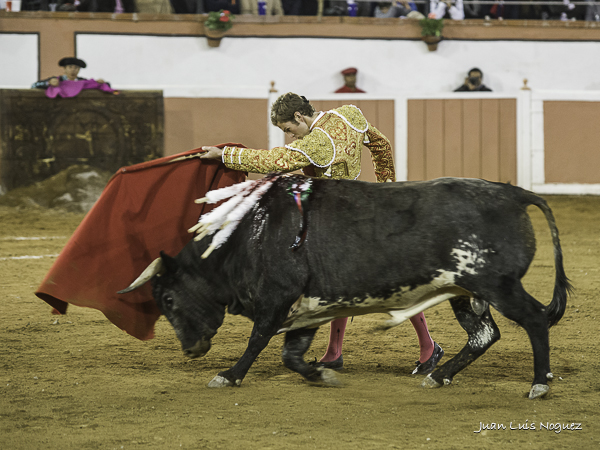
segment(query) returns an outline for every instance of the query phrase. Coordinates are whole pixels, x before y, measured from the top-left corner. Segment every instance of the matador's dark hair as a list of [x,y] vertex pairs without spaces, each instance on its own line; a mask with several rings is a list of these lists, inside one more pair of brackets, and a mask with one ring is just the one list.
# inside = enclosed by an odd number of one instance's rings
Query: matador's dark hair
[[299,112],[304,116],[311,116],[315,113],[315,109],[305,97],[290,92],[280,96],[272,105],[270,117],[274,126],[280,123],[291,121],[294,123],[298,123],[294,117],[294,112]]

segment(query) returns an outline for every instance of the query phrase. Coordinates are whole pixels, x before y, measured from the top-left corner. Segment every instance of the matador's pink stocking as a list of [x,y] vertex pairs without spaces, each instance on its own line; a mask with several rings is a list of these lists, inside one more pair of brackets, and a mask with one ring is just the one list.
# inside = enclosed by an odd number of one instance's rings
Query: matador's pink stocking
[[410,320],[417,334],[418,339],[420,348],[420,355],[419,362],[425,362],[432,356],[434,349],[434,343],[430,336],[424,314],[423,312],[422,312],[410,318]]
[[340,357],[342,353],[342,348],[344,335],[347,322],[348,318],[340,318],[334,320],[331,322],[330,331],[329,344],[325,355],[321,358],[320,362],[327,362],[334,361]]
[[[321,358],[320,362],[328,362],[337,360],[341,355],[344,335],[347,322],[347,318],[336,319],[331,322],[329,344],[325,355]],[[434,343],[430,336],[425,318],[422,312],[410,318],[418,338],[420,350],[419,362],[426,362],[432,356],[434,349]]]

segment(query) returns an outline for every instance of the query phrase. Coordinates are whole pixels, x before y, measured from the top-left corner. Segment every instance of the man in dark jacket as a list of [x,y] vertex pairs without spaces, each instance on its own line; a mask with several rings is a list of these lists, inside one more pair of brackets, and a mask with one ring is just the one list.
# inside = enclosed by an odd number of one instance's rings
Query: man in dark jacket
[[454,90],[454,92],[477,91],[493,91],[482,83],[483,75],[482,71],[478,68],[472,68],[468,73],[468,77],[466,77],[463,85],[458,88]]

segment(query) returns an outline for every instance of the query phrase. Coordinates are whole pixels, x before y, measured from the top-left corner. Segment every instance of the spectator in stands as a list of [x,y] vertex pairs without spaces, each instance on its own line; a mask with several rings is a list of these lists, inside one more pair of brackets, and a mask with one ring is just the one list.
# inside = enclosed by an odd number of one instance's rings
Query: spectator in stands
[[[284,11],[281,0],[265,0],[266,6],[266,15],[284,15]],[[241,14],[249,14],[258,15],[259,13],[258,0],[240,0],[241,6]]]
[[[79,77],[78,75],[81,68],[86,68],[86,63],[80,59],[72,57],[65,57],[60,60],[58,64],[59,66],[64,68],[64,73],[59,76],[53,76],[43,80],[38,81],[32,84],[32,88],[46,89],[50,86],[58,86],[61,81],[70,80],[70,81],[81,80],[86,80],[86,78]],[[97,83],[105,83],[105,81],[101,79],[97,79]]]
[[429,7],[430,11],[429,12],[428,17],[436,19],[441,19],[445,17],[448,17],[453,20],[463,20],[465,17],[463,5],[463,0],[446,0],[442,1],[438,0],[430,0]]
[[576,20],[584,18],[584,10],[583,6],[579,5],[575,5],[571,0],[563,0],[563,6],[562,10],[560,14],[560,20],[564,21],[571,20]]
[[282,5],[284,12],[285,15],[300,15],[301,10],[302,6],[302,0],[282,0]]
[[[576,5],[570,0],[562,0],[562,2],[558,2],[548,5],[534,6],[533,8],[537,15],[534,19],[549,20],[580,20],[585,18],[585,9],[583,5]],[[531,18],[531,16],[526,16],[523,18]]]
[[[468,3],[463,5],[463,9],[465,13],[465,18],[482,18],[489,12],[489,5],[482,5],[477,3]],[[482,14],[485,10],[486,14]],[[486,10],[486,6],[487,6],[487,10]]]
[[374,17],[379,18],[386,18],[405,17],[409,15],[412,11],[416,11],[418,9],[414,3],[409,3],[408,0],[397,0],[393,2],[379,2],[376,6],[374,12]]
[[203,0],[168,0],[175,14],[201,14],[205,13],[204,4]]
[[333,1],[328,1],[323,10],[323,16],[348,16],[348,6],[346,0],[331,0]]
[[282,0],[282,4],[284,11],[285,15],[295,15],[310,16],[317,15],[319,6],[318,0]]
[[600,21],[600,4],[596,2],[593,1],[595,0],[586,0],[589,4],[586,8],[585,16],[585,20],[588,21],[596,21],[596,22]]
[[510,5],[517,0],[501,0],[501,1],[490,6],[488,10],[485,15],[488,15],[493,18],[501,19],[509,19],[514,20],[519,19],[521,7],[520,5]]
[[207,12],[225,10],[229,11],[233,14],[240,14],[240,0],[204,0],[204,11]]
[[57,6],[57,11],[73,11],[90,12],[131,13],[136,12],[135,0],[59,0]]
[[458,88],[454,90],[454,92],[477,91],[493,91],[482,83],[483,75],[482,71],[478,68],[472,68],[468,73],[468,75],[465,79],[464,84]]
[[341,73],[344,77],[344,86],[335,91],[335,93],[364,93],[366,92],[356,87],[356,81],[357,69],[352,67],[342,70]]
[[350,7],[354,8],[354,14],[357,16],[370,17],[373,15],[371,2],[356,0],[332,0],[324,2],[323,16],[350,16]]
[[[172,14],[175,10],[171,4],[169,0],[135,0],[136,4],[137,13],[156,14]],[[203,2],[199,0],[193,0],[194,6],[196,8],[189,12],[191,13],[203,13]]]

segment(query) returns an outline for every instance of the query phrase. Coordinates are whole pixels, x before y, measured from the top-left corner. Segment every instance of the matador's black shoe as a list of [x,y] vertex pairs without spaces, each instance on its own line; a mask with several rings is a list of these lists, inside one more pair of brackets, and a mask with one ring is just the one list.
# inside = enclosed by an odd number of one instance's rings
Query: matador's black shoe
[[310,361],[308,364],[315,367],[319,368],[319,367],[336,370],[337,371],[343,370],[343,355],[340,355],[340,357],[333,361],[325,362],[318,362],[315,357],[315,361]]
[[428,374],[432,372],[435,368],[437,364],[444,355],[444,351],[438,344],[434,342],[434,350],[431,357],[426,361],[422,363],[417,360],[416,363],[416,367],[412,373],[413,375],[418,374]]

